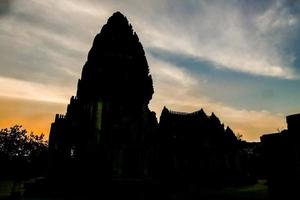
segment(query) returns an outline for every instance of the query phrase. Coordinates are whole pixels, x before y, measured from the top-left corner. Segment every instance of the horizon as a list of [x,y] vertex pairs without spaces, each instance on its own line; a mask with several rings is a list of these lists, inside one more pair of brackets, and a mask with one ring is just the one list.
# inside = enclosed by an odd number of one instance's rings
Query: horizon
[[184,112],[193,112],[202,109],[209,115],[214,112],[225,125],[230,127],[237,134],[242,134],[245,141],[259,141],[259,137],[264,134],[277,132],[286,128],[285,116],[300,113],[300,94],[298,90],[300,82],[299,62],[300,50],[297,46],[300,32],[300,3],[289,1],[285,3],[278,1],[229,1],[225,2],[217,1],[187,1],[183,2],[166,0],[162,1],[131,1],[127,2],[107,1],[92,1],[84,2],[76,0],[48,1],[47,2],[14,0],[0,3],[0,21],[1,69],[0,84],[0,128],[5,128],[19,123],[30,132],[43,133],[48,137],[51,124],[54,120],[56,113],[65,114],[69,99],[76,94],[76,86],[94,38],[108,19],[114,12],[119,11],[125,15],[137,34],[144,48],[154,84],[154,94],[149,107],[155,112],[158,120],[163,106],[175,111]]

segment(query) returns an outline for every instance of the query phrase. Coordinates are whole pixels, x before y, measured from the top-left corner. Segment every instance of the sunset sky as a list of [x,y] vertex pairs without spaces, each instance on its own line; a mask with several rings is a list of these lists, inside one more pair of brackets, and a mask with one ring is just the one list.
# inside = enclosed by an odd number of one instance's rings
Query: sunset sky
[[27,130],[48,135],[51,123],[54,119],[55,113],[65,113],[70,97],[76,93],[77,82],[95,36],[113,13],[119,11],[126,15],[143,44],[154,82],[155,93],[150,104],[150,109],[155,111],[158,118],[164,105],[172,110],[190,112],[203,108],[209,114],[214,113],[237,133],[242,134],[244,139],[257,142],[262,134],[274,132],[286,128],[285,116],[291,114],[300,112],[300,1],[224,0],[151,0],[84,0],[0,0],[0,128],[8,127],[14,124],[22,124]]

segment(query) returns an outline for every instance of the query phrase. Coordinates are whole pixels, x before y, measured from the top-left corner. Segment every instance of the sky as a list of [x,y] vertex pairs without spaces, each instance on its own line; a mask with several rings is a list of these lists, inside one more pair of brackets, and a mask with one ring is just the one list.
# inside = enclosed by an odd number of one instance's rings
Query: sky
[[94,38],[114,12],[119,11],[125,15],[137,33],[144,48],[154,83],[155,92],[149,106],[151,110],[155,111],[158,119],[164,105],[174,111],[192,112],[203,108],[209,116],[213,111],[226,126],[230,126],[236,134],[243,134],[243,139],[257,142],[262,134],[277,132],[286,128],[285,116],[300,112],[300,22],[300,1],[294,0],[287,1],[275,0],[154,0],[84,0],[0,0],[0,128],[5,128],[15,124],[21,124],[27,130],[48,135],[55,113],[65,113],[70,97],[76,94],[76,86]]

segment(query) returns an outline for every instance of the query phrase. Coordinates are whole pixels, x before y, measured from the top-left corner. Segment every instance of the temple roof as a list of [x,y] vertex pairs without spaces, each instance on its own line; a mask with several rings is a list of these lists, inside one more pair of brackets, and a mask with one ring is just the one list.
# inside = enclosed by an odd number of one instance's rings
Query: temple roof
[[192,112],[188,113],[190,112],[186,112],[174,111],[169,109],[164,106],[163,110],[162,111],[162,115],[167,113],[172,115],[183,116],[194,116],[198,115],[207,117],[207,116],[203,109],[202,108],[199,110]]

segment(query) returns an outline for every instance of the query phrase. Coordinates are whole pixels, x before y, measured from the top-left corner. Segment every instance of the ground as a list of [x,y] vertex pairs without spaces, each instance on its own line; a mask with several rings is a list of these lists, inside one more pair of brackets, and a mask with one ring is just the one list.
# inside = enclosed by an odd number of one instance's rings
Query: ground
[[[268,190],[267,185],[265,180],[259,180],[256,185],[252,185],[240,187],[235,187],[227,188],[220,190],[202,190],[198,191],[197,199],[217,199],[244,200],[267,200],[269,199],[268,194]],[[13,189],[13,184],[15,183],[11,180],[7,180],[3,181],[0,181],[0,200],[10,199],[9,198],[9,197]],[[22,181],[17,183],[15,187],[15,191],[22,194],[23,193],[23,189],[24,181]],[[36,197],[34,198],[20,198],[23,200],[54,200],[48,197]],[[57,200],[63,200],[63,198],[54,198]]]
[[227,188],[220,190],[201,191],[201,196],[200,194],[201,199],[207,197],[205,198],[212,199],[220,199],[241,200],[265,200],[269,199],[267,183],[266,180],[259,180],[255,185],[251,185],[240,187],[235,187]]

